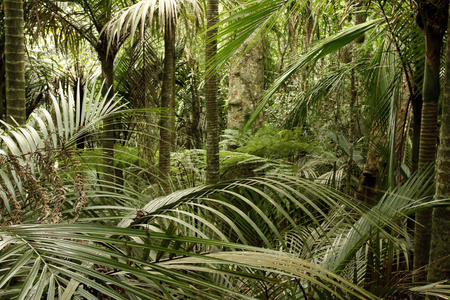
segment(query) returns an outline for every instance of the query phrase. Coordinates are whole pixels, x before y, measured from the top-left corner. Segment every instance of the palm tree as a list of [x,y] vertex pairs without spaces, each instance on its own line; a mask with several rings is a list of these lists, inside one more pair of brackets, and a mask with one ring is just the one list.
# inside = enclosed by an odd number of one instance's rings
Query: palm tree
[[205,59],[207,66],[206,71],[205,94],[206,107],[207,129],[207,164],[206,183],[217,183],[219,180],[219,138],[218,113],[217,88],[217,76],[211,67],[217,54],[217,36],[218,29],[216,25],[218,21],[218,0],[207,0],[207,21],[206,50]]
[[[448,242],[450,239],[450,214],[449,205],[442,207],[437,207],[433,209],[432,219],[431,246],[427,281],[434,282],[441,280],[450,280],[450,261],[448,257]],[[442,119],[440,131],[440,143],[438,155],[436,177],[436,199],[450,199],[450,168],[449,164],[450,148],[450,43],[447,43],[446,50],[445,81],[443,102],[442,105]],[[447,32],[447,37],[450,33],[450,23],[449,21]]]
[[[108,206],[95,204],[98,193],[88,179],[89,163],[67,168],[52,169],[51,157],[70,154],[66,149],[75,144],[78,135],[69,108],[77,101],[70,94],[59,102],[53,97],[55,121],[43,110],[34,116],[36,129],[31,122],[24,130],[2,134],[1,139],[8,142],[8,150],[2,153],[3,161],[14,165],[15,174],[4,172],[14,170],[3,164],[0,172],[3,182],[1,197],[3,205],[11,209],[11,217],[19,213],[29,224],[1,227],[0,260],[3,267],[0,271],[0,295],[51,299],[72,297],[97,298],[107,296],[117,299],[137,297],[144,299],[168,299],[180,296],[191,298],[246,298],[279,299],[342,298],[379,299],[392,293],[403,295],[432,293],[445,295],[445,286],[430,286],[419,289],[373,286],[374,293],[361,287],[362,272],[370,273],[370,268],[362,267],[368,259],[365,248],[381,244],[377,237],[382,237],[382,247],[370,254],[382,253],[387,257],[376,257],[376,261],[391,261],[402,260],[402,229],[397,226],[399,218],[416,210],[414,197],[423,195],[427,176],[415,178],[394,193],[387,193],[377,207],[366,213],[348,197],[321,184],[293,177],[273,175],[187,189],[156,199],[150,199],[138,191],[125,191],[115,194],[118,203]],[[77,110],[87,133],[99,120],[118,110],[117,103],[88,97],[88,108],[85,112]],[[17,210],[12,199],[19,199],[18,190],[28,197],[42,200],[31,205],[22,205],[22,211]],[[47,173],[52,180],[33,181],[33,169],[39,167]],[[124,197],[132,198],[141,207],[138,211],[132,206],[124,203]],[[63,195],[49,188],[53,183],[69,192]],[[62,219],[75,217],[83,223],[71,224]],[[46,201],[55,192],[55,200],[63,196],[66,202]],[[49,137],[53,147],[49,150],[44,142]],[[50,218],[60,224],[41,224]],[[7,208],[2,213],[2,221],[8,218]],[[86,95],[92,95],[94,88],[90,87]],[[20,176],[21,181],[15,181],[13,176]],[[88,219],[94,219],[96,223],[91,225]],[[14,161],[25,156],[29,159]],[[21,188],[14,186],[23,183]],[[54,129],[58,136],[52,134]]]
[[175,49],[176,25],[175,18],[167,12],[166,13],[164,25],[164,46],[165,50],[162,89],[160,106],[164,111],[165,116],[161,116],[160,121],[159,164],[158,163],[161,180],[162,178],[161,184],[163,191],[168,194],[171,190],[170,185],[170,158],[174,145],[174,141],[173,136],[175,128],[175,74]]
[[[439,70],[440,52],[447,16],[448,1],[419,1],[419,8],[422,24],[426,38],[426,57],[425,71],[423,83],[423,103],[420,139],[421,143],[419,169],[425,170],[427,166],[435,160],[437,133],[437,101],[439,97]],[[300,69],[311,63],[315,63],[320,58],[339,49],[350,41],[352,34],[357,34],[356,38],[370,28],[370,22],[365,24],[355,26],[344,30],[335,37],[325,39],[305,55],[297,59],[285,73],[281,75],[275,83],[266,93],[257,109],[242,130],[247,130],[267,103],[289,77]],[[249,32],[256,30],[260,26],[269,26],[272,16],[276,16],[278,11],[272,10],[276,5],[275,1],[269,3],[261,2],[249,2],[248,11],[244,10],[240,15],[248,15],[247,17],[236,21],[237,14],[224,20],[224,24],[234,22],[222,34],[226,37],[230,36],[231,29],[242,29],[235,41],[240,41],[248,36]],[[403,44],[410,38],[405,35],[403,39],[397,39],[395,32],[392,28],[393,22],[385,15],[386,26],[392,34],[402,66],[402,72],[407,78],[409,92],[414,101],[414,107],[418,116],[417,107],[421,105],[414,100],[419,99],[416,87],[419,77],[414,76],[410,63],[416,64],[417,60],[407,61],[416,50],[409,52],[404,50]],[[418,213],[416,231],[416,250],[414,258],[415,264],[414,269],[419,269],[428,263],[429,246],[430,220],[430,212],[425,211]],[[389,139],[383,143],[389,144],[389,166],[385,175],[388,180],[387,187],[393,187],[395,183],[394,179],[395,165],[394,152],[396,124],[390,121]],[[391,107],[391,112],[396,114],[398,95],[390,92],[389,96],[383,95]],[[222,57],[228,57],[236,45],[229,42],[218,55]],[[402,2],[392,3],[395,8],[403,8]],[[379,5],[384,13],[384,5],[380,0]],[[417,273],[421,275],[424,281],[425,272]],[[400,81],[397,76],[395,81],[397,86]],[[416,117],[415,128],[419,128]],[[289,5],[293,6],[297,2],[293,1]],[[395,116],[391,115],[390,120],[394,120]],[[259,12],[252,15],[251,11]],[[394,88],[391,84],[389,89]]]
[[[440,68],[441,50],[443,42],[443,37],[446,29],[448,14],[449,0],[431,1],[426,0],[418,2],[420,16],[423,22],[418,24],[422,26],[425,33],[426,48],[424,77],[423,86],[423,102],[420,141],[419,166],[419,172],[430,165],[435,163],[437,148],[438,129],[437,125],[438,103],[440,92]],[[429,210],[416,214],[415,242],[414,269],[419,270],[428,264],[429,260],[431,233],[431,222],[432,212]],[[426,272],[417,273],[415,280],[420,281],[426,281]]]
[[[191,3],[196,13],[197,9],[197,1],[193,0],[184,1],[176,0],[167,0],[163,1],[151,0],[145,0],[137,3],[123,10],[109,25],[109,31],[118,42],[125,31],[130,33],[130,39],[133,39],[137,29],[140,28],[143,36],[144,32],[144,27],[147,17],[152,27],[159,20],[160,26],[164,26],[164,37],[165,53],[162,89],[160,107],[164,109],[163,114],[160,120],[160,141],[159,162],[160,182],[162,188],[165,193],[171,192],[170,183],[170,154],[174,146],[175,114],[174,116],[175,96],[175,47],[178,12],[185,2]],[[155,12],[158,11],[158,19],[154,19]],[[111,43],[113,46],[113,39]]]
[[26,118],[25,81],[25,75],[24,77],[25,67],[24,33],[23,24],[23,0],[4,0],[5,27],[5,46],[6,84],[7,122],[11,124],[25,124]]
[[[122,40],[113,45],[109,45],[110,40],[106,31],[103,30],[105,26],[113,17],[113,13],[127,5],[128,1],[116,1],[112,0],[100,1],[81,1],[77,0],[65,1],[46,1],[40,1],[32,2],[28,5],[34,5],[35,16],[30,25],[36,24],[34,27],[44,31],[49,30],[66,42],[66,47],[70,46],[75,49],[85,42],[89,44],[95,49],[101,64],[103,77],[105,81],[103,89],[103,93],[112,99],[114,92],[114,60],[123,42]],[[111,119],[104,123],[102,143],[104,154],[104,180],[111,183],[115,182],[115,172],[113,164],[115,137],[115,126],[116,120]]]

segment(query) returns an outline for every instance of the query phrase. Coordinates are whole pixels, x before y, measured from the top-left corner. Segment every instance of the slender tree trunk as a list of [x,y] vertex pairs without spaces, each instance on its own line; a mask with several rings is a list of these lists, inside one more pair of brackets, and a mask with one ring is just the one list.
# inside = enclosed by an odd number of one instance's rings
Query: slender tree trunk
[[166,193],[170,193],[170,156],[172,148],[172,136],[174,119],[175,86],[175,40],[176,26],[173,18],[165,20],[165,36],[164,40],[165,44],[165,52],[163,78],[161,101],[162,114],[160,120],[160,137],[159,160],[159,169],[162,189]]
[[[428,282],[436,282],[442,280],[450,281],[450,206],[434,208],[432,218],[431,245],[428,274]],[[436,199],[450,199],[450,43],[447,42],[446,59],[446,72],[445,85],[442,109],[442,119],[440,131],[440,144],[438,156],[436,183]],[[447,33],[447,41],[450,39],[450,26],[448,26]]]
[[[438,126],[437,128],[438,102],[440,92],[440,81],[439,77],[440,67],[440,59],[443,37],[447,24],[448,0],[440,0],[436,1],[422,0],[418,4],[422,16],[426,42],[426,51],[425,68],[423,88],[423,102],[420,141],[419,168],[419,172],[424,171],[430,165],[435,163],[437,147]],[[432,213],[430,209],[416,214],[414,264],[414,270],[418,270],[423,268],[428,264],[429,259],[431,232],[431,219]],[[427,273],[423,270],[415,273],[414,281],[419,282],[426,281]]]
[[[103,165],[104,181],[114,184],[116,175],[120,178],[120,174],[115,174],[115,170],[113,165],[114,157],[115,131],[115,127],[114,125],[115,121],[113,117],[108,117],[103,122],[103,132],[102,136],[103,152]],[[97,50],[101,63],[104,82],[102,93],[108,100],[112,98],[114,94],[114,61],[116,53],[115,49],[110,49],[107,52],[107,38],[103,35],[101,38],[101,43],[98,45]],[[105,189],[109,191],[109,188]]]
[[[355,125],[356,117],[355,110],[355,106],[357,95],[356,84],[355,71],[352,67],[350,78],[351,84],[351,92],[349,110],[350,115],[349,134],[349,139],[348,137],[349,144],[348,163],[346,173],[347,171],[346,178],[346,192],[349,196],[353,194],[352,183],[352,172],[354,163],[353,159],[354,149]],[[355,59],[356,45],[352,45],[352,60],[354,63]]]
[[209,184],[217,183],[219,180],[219,134],[220,136],[218,121],[217,81],[217,77],[214,71],[211,67],[211,63],[214,61],[217,50],[217,39],[214,37],[217,32],[217,26],[216,28],[218,13],[218,0],[207,0],[207,26],[208,30],[206,36],[206,47],[205,60],[207,65],[206,70],[205,95],[206,109],[206,113],[207,149],[207,159],[206,182]]
[[412,150],[412,162],[411,173],[417,172],[419,163],[420,143],[421,120],[422,112],[422,103],[423,105],[422,96],[422,91],[419,86],[419,82],[423,82],[423,72],[420,74],[416,74],[418,73],[419,65],[420,64],[416,63],[416,70],[414,76],[414,80],[415,84],[413,88],[414,94],[412,100],[413,116],[414,114],[413,121],[413,127]]
[[[347,184],[347,195],[353,195],[352,182],[352,174],[354,163],[353,158],[354,150],[355,128],[355,122],[357,122],[356,118],[355,107],[357,100],[357,85],[355,73],[355,67],[353,67],[351,71],[350,78],[350,85],[351,83],[350,92],[350,113],[349,136],[349,154],[347,170],[346,178]],[[357,2],[357,9],[356,16],[355,25],[358,25],[366,21],[366,15],[360,11],[364,5],[366,1],[365,0],[361,0]],[[356,60],[357,56],[357,44],[362,44],[364,41],[364,36],[362,36],[353,43],[350,46],[352,64],[355,65]]]
[[[0,53],[0,119],[4,121],[6,121],[4,115],[5,117],[6,109],[6,105],[5,88],[6,80],[5,75],[4,52],[4,47],[0,46],[1,47],[3,48],[1,52]],[[0,44],[4,46],[4,40],[0,40]]]
[[189,130],[190,134],[189,148],[187,149],[201,149],[201,132],[199,128],[200,120],[201,106],[200,99],[198,93],[197,68],[197,62],[194,62],[193,69],[193,74],[191,78],[191,94],[192,102],[191,100],[192,110],[190,116],[190,126]]
[[403,158],[405,157],[406,139],[410,125],[410,120],[409,116],[410,108],[409,104],[412,97],[405,92],[399,98],[397,110],[396,130],[395,137],[395,156],[394,167],[395,187],[402,183],[402,178],[401,167],[404,162]]
[[23,0],[4,0],[5,26],[5,53],[6,75],[6,84],[7,122],[11,124],[15,124],[14,120],[19,124],[25,124],[26,120],[25,76],[24,73],[24,59],[25,55],[24,50],[23,13]]

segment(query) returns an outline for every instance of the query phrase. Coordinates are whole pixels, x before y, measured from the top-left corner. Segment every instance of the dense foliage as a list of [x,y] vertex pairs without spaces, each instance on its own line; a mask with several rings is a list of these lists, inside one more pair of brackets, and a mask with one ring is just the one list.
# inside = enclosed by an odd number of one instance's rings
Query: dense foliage
[[[6,122],[6,107],[16,105],[1,93],[0,168],[0,299],[422,299],[426,297],[449,298],[448,273],[426,279],[427,269],[415,264],[420,252],[416,227],[432,232],[431,224],[415,222],[413,216],[435,210],[443,214],[436,224],[444,224],[450,195],[445,193],[445,150],[441,150],[437,169],[440,192],[435,196],[435,150],[427,164],[419,145],[428,139],[419,129],[428,121],[421,118],[422,103],[436,103],[436,121],[440,86],[430,78],[428,25],[445,33],[446,17],[430,21],[434,11],[429,1],[375,1],[273,0],[221,1],[219,19],[205,20],[212,1],[150,0],[137,1],[97,0],[46,1],[24,0],[26,102],[27,121],[23,125]],[[260,63],[264,77],[249,79],[234,67],[240,64],[249,69]],[[432,240],[432,251],[449,248],[445,238]],[[220,131],[220,154],[211,160],[211,141],[218,141]],[[227,116],[243,122],[242,128],[228,128]],[[441,0],[434,3],[447,15],[448,1]],[[5,82],[5,65],[0,61],[0,86]],[[436,87],[438,100],[430,100],[430,86]],[[0,51],[4,54],[5,27],[0,36]],[[230,93],[238,93],[240,101],[231,100]],[[440,98],[448,108],[448,95]],[[210,180],[211,169],[219,179]],[[258,56],[250,51],[258,47]],[[210,51],[217,40],[217,50]],[[255,90],[264,89],[262,97]]]

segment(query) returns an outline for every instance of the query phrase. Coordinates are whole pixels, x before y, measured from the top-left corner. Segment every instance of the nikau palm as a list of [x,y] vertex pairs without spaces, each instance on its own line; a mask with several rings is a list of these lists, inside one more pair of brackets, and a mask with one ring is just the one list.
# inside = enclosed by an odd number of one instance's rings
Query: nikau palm
[[[133,39],[137,30],[140,29],[143,38],[145,30],[145,24],[149,23],[151,27],[156,25],[159,20],[159,26],[164,27],[164,65],[162,87],[160,106],[163,110],[160,120],[160,128],[159,169],[161,180],[161,186],[165,193],[170,193],[170,154],[174,147],[175,115],[175,46],[178,14],[186,2],[192,5],[195,13],[198,9],[196,0],[183,1],[177,0],[144,0],[122,11],[109,25],[109,31],[116,41],[120,40],[123,33],[126,32],[130,34],[130,39]],[[157,19],[153,18],[157,15]]]
[[24,78],[25,66],[25,52],[24,48],[25,44],[23,18],[23,0],[4,0],[5,24],[5,44],[6,84],[6,108],[7,122],[11,124],[24,124],[26,120],[25,77]]
[[[423,19],[423,28],[425,35],[426,48],[424,77],[423,86],[423,101],[420,140],[419,167],[419,172],[435,162],[436,158],[438,131],[437,121],[438,109],[438,103],[440,92],[440,68],[441,50],[443,42],[443,38],[447,25],[449,0],[431,1],[418,1],[420,17]],[[415,243],[414,268],[419,269],[427,265],[429,260],[431,233],[431,224],[432,213],[430,209],[416,214]],[[426,272],[421,272],[416,275],[415,279],[423,282],[426,278]]]
[[217,54],[217,40],[216,36],[218,29],[216,25],[218,21],[218,0],[207,0],[207,26],[206,43],[205,60],[207,65],[206,69],[205,92],[207,127],[207,166],[206,183],[217,183],[219,180],[219,135],[218,106],[217,95],[218,91],[217,76],[211,66],[212,66]]
[[[442,280],[450,280],[450,261],[448,258],[448,246],[446,242],[450,239],[450,214],[449,205],[433,208],[432,221],[431,240],[429,262],[429,267],[427,275],[427,279],[432,282]],[[449,158],[450,154],[450,43],[447,43],[446,50],[446,65],[444,94],[442,108],[442,120],[440,132],[440,142],[436,175],[436,199],[450,199],[450,190],[448,186],[450,179],[450,162]],[[447,37],[450,33],[450,22],[447,27]]]

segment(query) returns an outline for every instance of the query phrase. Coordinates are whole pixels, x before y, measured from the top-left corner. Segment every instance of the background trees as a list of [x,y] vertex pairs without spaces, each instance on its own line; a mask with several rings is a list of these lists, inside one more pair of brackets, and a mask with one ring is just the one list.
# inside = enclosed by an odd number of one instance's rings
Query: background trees
[[[442,258],[438,251],[449,247],[435,225],[428,280],[422,279],[427,272],[410,262],[423,249],[408,220],[418,212],[434,209],[434,222],[446,222],[445,176],[446,101],[443,105],[437,187],[433,187],[433,158],[417,173],[417,141],[424,133],[417,132],[431,114],[418,118],[422,98],[425,113],[439,101],[436,75],[444,69],[438,64],[447,8],[441,18],[435,18],[429,4],[449,5],[445,2],[370,1],[209,1],[164,1],[115,1],[27,1],[27,95],[38,94],[32,87],[46,84],[39,92],[42,100],[22,127],[5,124],[0,133],[0,265],[0,297],[37,298],[131,298],[168,299],[197,298],[319,299],[348,298],[372,299],[434,295],[448,297],[448,287],[437,281],[435,263]],[[256,44],[265,52],[264,62],[264,94],[242,129],[227,128],[227,101],[234,88],[235,65],[245,66]],[[424,33],[416,24],[419,11],[424,17]],[[254,121],[262,119],[262,128],[251,130]],[[256,82],[244,82],[248,90]],[[44,83],[35,78],[52,78]],[[205,132],[208,141],[198,138]],[[82,137],[83,147],[76,146]]]

